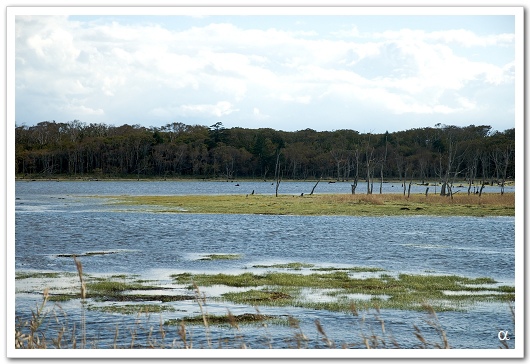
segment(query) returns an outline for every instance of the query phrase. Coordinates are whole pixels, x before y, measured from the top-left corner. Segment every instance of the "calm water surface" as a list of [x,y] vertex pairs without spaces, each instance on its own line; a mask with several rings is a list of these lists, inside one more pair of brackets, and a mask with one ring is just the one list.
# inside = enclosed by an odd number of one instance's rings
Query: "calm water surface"
[[[108,251],[114,254],[81,257],[84,271],[89,274],[127,273],[171,283],[168,275],[181,272],[232,273],[259,271],[251,266],[293,262],[311,263],[320,266],[366,266],[382,268],[392,273],[454,274],[470,277],[490,277],[505,284],[514,285],[514,246],[515,226],[514,217],[392,217],[225,215],[147,213],[133,210],[117,211],[106,202],[105,195],[248,193],[253,190],[262,193],[274,193],[274,187],[266,182],[245,182],[236,187],[233,183],[211,182],[16,182],[16,232],[15,259],[16,271],[43,271],[76,272],[71,258],[61,258],[56,255]],[[451,346],[465,348],[498,348],[497,330],[513,328],[512,316],[507,306],[494,303],[481,303],[464,312],[441,312],[438,316],[450,339]],[[322,345],[314,326],[315,319],[319,319],[324,327],[334,328],[328,334],[337,344],[358,341],[359,330],[350,314],[285,307],[281,308],[259,308],[262,313],[292,315],[301,319],[301,327],[310,339],[310,348]],[[429,336],[424,313],[385,309],[380,314],[403,347],[414,347],[419,343],[414,337],[412,324],[422,325]],[[293,338],[293,328],[270,326],[267,330],[246,328],[245,341],[260,346],[287,347],[286,338]],[[93,334],[98,337],[98,346],[103,347],[114,338],[114,332],[106,333],[101,328],[110,322],[134,322],[132,316],[87,311],[87,322],[98,323]],[[253,312],[253,308],[225,303],[208,303],[208,312],[224,314],[228,308],[234,313]],[[164,319],[199,313],[196,302],[178,302],[178,312],[164,313]],[[38,294],[17,294],[17,313],[34,306]],[[313,183],[286,183],[281,184],[284,193],[310,192]],[[198,260],[203,254],[241,254],[241,259],[222,261]],[[343,191],[349,194],[348,183],[322,184],[322,193]],[[71,301],[61,306],[74,317],[79,314],[80,301]],[[216,338],[235,337],[231,330],[216,328]],[[202,341],[201,330],[197,329],[196,340]]]

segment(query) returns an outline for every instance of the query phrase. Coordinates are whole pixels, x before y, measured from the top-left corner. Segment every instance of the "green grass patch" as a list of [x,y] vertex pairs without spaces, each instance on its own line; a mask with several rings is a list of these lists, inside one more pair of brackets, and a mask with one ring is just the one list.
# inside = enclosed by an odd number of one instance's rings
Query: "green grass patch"
[[64,273],[54,272],[15,272],[15,279],[18,280],[34,278],[59,278],[64,275]]
[[79,294],[55,294],[53,293],[49,295],[48,300],[54,302],[65,302],[73,299],[77,299],[81,297],[80,296]]
[[[293,306],[310,308],[327,307],[334,310],[349,311],[352,304],[361,305],[368,303],[384,308],[422,310],[424,303],[429,303],[439,311],[460,310],[469,305],[481,301],[513,301],[515,297],[514,287],[506,286],[483,288],[475,286],[483,284],[495,285],[496,281],[488,277],[471,278],[454,275],[424,275],[400,274],[397,278],[383,273],[379,277],[359,278],[351,277],[348,271],[337,270],[330,272],[322,273],[302,274],[282,272],[269,272],[265,274],[244,273],[236,275],[222,274],[176,274],[171,276],[175,283],[189,285],[190,289],[195,285],[202,286],[224,285],[231,287],[247,287],[252,289],[242,292],[229,292],[222,295],[222,299],[237,303],[272,306]],[[306,288],[313,290],[317,294],[326,294],[331,299],[312,302],[310,293],[307,297],[301,291]],[[368,299],[356,299],[355,294],[367,295]]]
[[97,294],[101,295],[106,294],[114,294],[124,292],[122,291],[135,290],[157,289],[159,288],[155,286],[147,286],[142,283],[136,282],[119,281],[104,279],[98,279],[87,283],[87,291],[91,294]]
[[229,301],[254,305],[259,305],[267,303],[273,303],[276,305],[280,306],[284,303],[291,303],[293,299],[292,295],[287,293],[278,291],[260,290],[251,290],[243,292],[229,292],[222,295],[222,297]]

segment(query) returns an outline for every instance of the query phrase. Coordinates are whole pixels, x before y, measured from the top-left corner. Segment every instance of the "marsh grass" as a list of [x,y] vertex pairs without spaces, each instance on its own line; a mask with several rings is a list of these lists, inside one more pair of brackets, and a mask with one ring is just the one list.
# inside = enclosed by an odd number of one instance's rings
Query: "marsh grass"
[[148,314],[150,313],[173,312],[177,310],[174,307],[169,305],[153,304],[132,304],[118,305],[112,304],[114,305],[102,306],[88,305],[86,309],[93,311],[97,311],[101,312],[110,313],[129,314],[127,315],[142,313]]
[[[229,311],[224,315],[219,315],[207,314],[206,319],[209,325],[223,325],[234,326],[243,324],[244,325],[250,325],[261,324],[265,322],[277,324],[287,324],[287,320],[278,318],[279,317],[257,313],[246,313],[238,315],[234,315]],[[172,319],[164,322],[165,325],[174,326],[180,326],[181,324],[188,325],[194,325],[205,326],[205,321],[203,315],[198,316],[184,317],[181,319]]]
[[380,194],[364,195],[338,194],[304,195],[304,197],[288,195],[280,195],[276,197],[272,195],[197,195],[175,196],[118,196],[110,197],[112,203],[118,206],[142,206],[146,209],[156,207],[155,212],[178,213],[248,214],[303,215],[341,215],[364,216],[400,216],[423,215],[450,216],[515,216],[515,194],[511,193],[504,194],[484,194],[480,197],[476,195],[456,194],[451,198],[446,196],[417,194],[407,197],[400,194]]
[[87,287],[92,296],[106,295],[110,295],[126,291],[133,290],[150,290],[159,289],[159,286],[147,286],[142,282],[130,282],[118,280],[106,279],[102,278],[98,278],[88,283]]
[[375,267],[345,267],[341,268],[333,267],[320,267],[318,268],[311,268],[312,271],[330,272],[337,271],[345,271],[353,273],[356,272],[358,273],[363,272],[381,272],[385,271],[384,269]]
[[16,272],[15,274],[15,278],[16,280],[20,280],[34,278],[58,278],[62,276],[66,275],[66,273],[52,272]]
[[[163,321],[161,313],[172,311],[171,306],[156,304],[143,304],[109,305],[103,308],[89,304],[91,290],[105,295],[122,293],[131,288],[138,289],[138,282],[128,282],[116,282],[114,277],[94,281],[82,271],[82,264],[75,259],[79,277],[82,308],[81,328],[69,322],[67,317],[57,305],[49,308],[49,290],[45,288],[42,300],[25,320],[17,315],[15,329],[15,347],[20,349],[75,348],[98,348],[98,339],[87,335],[88,326],[92,324],[85,321],[84,309],[93,309],[125,315],[137,315],[133,325],[114,328],[114,343],[105,348],[241,348],[251,348],[255,345],[261,345],[254,335],[249,343],[245,337],[239,325],[252,325],[262,329],[265,335],[265,345],[272,349],[274,342],[268,330],[268,324],[287,325],[292,331],[292,336],[280,343],[280,347],[299,348],[365,348],[369,349],[400,348],[399,340],[393,335],[380,310],[397,296],[403,298],[402,308],[411,309],[410,301],[427,314],[427,329],[418,327],[418,323],[411,324],[411,335],[419,341],[413,348],[450,348],[449,339],[436,314],[437,310],[429,301],[436,301],[442,290],[456,290],[477,289],[476,285],[496,283],[491,278],[471,278],[455,276],[421,276],[401,274],[397,278],[384,273],[378,278],[357,279],[349,277],[348,272],[316,273],[308,275],[272,272],[264,275],[243,274],[239,275],[196,275],[188,273],[172,275],[178,283],[189,282],[195,294],[191,297],[199,307],[200,315]],[[312,338],[302,331],[299,320],[295,317],[262,315],[257,307],[264,305],[283,306],[287,305],[346,312],[350,315],[352,328],[359,334],[358,341],[339,343],[334,342],[318,319],[314,320],[316,336]],[[209,313],[205,295],[200,290],[198,283],[204,286],[219,284],[247,287],[269,286],[249,290],[245,292],[224,294],[224,298],[234,302],[246,302],[255,306],[256,313],[245,313],[234,316],[228,309],[226,315],[213,315]],[[314,289],[327,289],[331,295],[360,291],[392,295],[392,299],[386,300],[379,299],[361,302],[341,297],[335,302],[303,302],[300,298],[302,290],[307,287]],[[233,334],[231,338],[224,334],[217,343],[213,340],[212,326],[228,326]],[[190,326],[204,326],[206,342],[195,343]],[[513,287],[501,286],[497,288],[513,301],[515,291]],[[150,316],[154,313],[161,314],[158,323],[153,323]],[[502,342],[500,348],[509,348],[512,343]],[[515,326],[515,313],[510,303],[513,320]]]
[[[408,310],[422,310],[423,302],[430,302],[437,311],[464,310],[466,306],[482,301],[513,301],[515,296],[515,288],[508,286],[494,286],[487,289],[487,293],[483,294],[484,288],[479,286],[486,284],[491,285],[498,282],[488,277],[472,278],[450,275],[422,275],[400,274],[397,278],[383,273],[379,277],[357,278],[351,277],[348,271],[339,270],[325,273],[298,274],[283,272],[268,272],[264,274],[244,273],[236,275],[222,274],[176,274],[171,276],[175,283],[204,286],[222,285],[241,288],[248,287],[253,289],[241,292],[230,292],[220,295],[223,299],[236,303],[275,306],[290,306],[337,311],[347,311],[351,302],[364,306],[375,303],[384,308]],[[338,298],[334,301],[316,302],[304,298],[301,289],[306,288],[323,291],[326,295]],[[348,297],[357,294],[368,295],[371,299],[349,299]],[[456,293],[450,295],[443,293],[449,290]]]
[[[128,305],[130,310],[116,312],[123,314],[135,315],[136,319],[133,325],[114,327],[114,344],[101,348],[176,349],[211,348],[252,348],[256,345],[265,346],[272,349],[279,344],[279,348],[318,349],[331,348],[400,349],[399,339],[392,334],[392,323],[386,323],[377,302],[365,307],[358,306],[353,302],[349,302],[348,312],[351,318],[351,330],[359,335],[357,340],[339,343],[330,338],[327,328],[322,325],[319,319],[314,320],[315,335],[310,335],[302,330],[300,322],[296,317],[264,315],[256,308],[256,313],[246,313],[234,316],[228,309],[226,315],[211,315],[204,308],[205,302],[197,286],[197,303],[201,308],[201,315],[163,321],[161,314],[158,322],[151,320],[151,314],[159,311],[152,305]],[[22,349],[52,349],[99,348],[97,338],[86,338],[86,326],[79,333],[75,325],[65,320],[60,321],[56,312],[57,307],[47,308],[48,298],[45,289],[42,302],[31,314],[31,319],[27,321],[18,319],[15,332],[15,347]],[[435,309],[424,302],[421,307],[426,314],[425,322],[428,327],[423,327],[417,322],[411,324],[410,335],[418,340],[412,348],[429,349],[450,349],[450,340],[438,319]],[[293,336],[284,338],[282,342],[274,341],[270,336],[269,325],[279,325],[288,326]],[[245,338],[240,325],[261,328],[264,338]],[[194,326],[204,327],[208,338],[207,342],[197,340],[191,328]],[[230,329],[217,340],[213,339],[210,330],[214,325]],[[51,330],[48,321],[54,321],[59,324],[59,329]],[[77,338],[80,334],[85,339],[80,346]],[[503,342],[499,348],[510,348],[509,343]],[[512,306],[510,305],[514,322],[515,314]],[[406,347],[410,347],[410,340]]]
[[[124,327],[116,326],[114,330],[114,343],[109,347],[114,349],[127,348],[143,349],[147,348],[158,349],[171,348],[176,349],[211,348],[252,348],[257,342],[246,340],[240,329],[241,324],[261,327],[266,335],[264,339],[270,349],[274,348],[268,329],[269,324],[287,326],[292,329],[292,337],[284,339],[288,348],[365,348],[370,349],[399,348],[399,344],[386,326],[378,306],[365,311],[351,303],[350,310],[353,325],[359,331],[359,341],[339,344],[330,339],[325,329],[318,319],[314,321],[317,337],[312,339],[301,329],[299,320],[291,316],[282,317],[261,314],[257,308],[255,313],[246,313],[234,316],[228,309],[226,315],[212,315],[201,309],[201,315],[163,321],[161,316],[158,324],[152,323],[149,309],[142,305],[137,307],[132,306],[130,311],[119,311],[119,313],[136,315],[136,320],[132,326]],[[99,348],[97,339],[90,339],[86,337],[87,326],[82,327],[81,333],[77,332],[76,325],[69,324],[67,320],[60,321],[56,312],[57,307],[47,308],[47,292],[45,289],[42,302],[32,313],[30,321],[18,321],[15,331],[15,348],[20,349],[53,349]],[[427,323],[434,326],[442,339],[440,343],[430,343],[422,334],[418,326],[414,324],[415,334],[419,341],[418,348],[450,348],[445,332],[437,320],[435,315],[432,321]],[[231,339],[225,335],[216,343],[211,337],[210,326],[228,327],[234,331]],[[195,343],[190,326],[202,326],[206,332],[207,344]],[[49,320],[60,324],[58,329],[50,330]],[[118,344],[124,331],[130,342]],[[434,310],[428,306],[423,306],[432,317]],[[177,327],[176,336],[171,337],[171,327]],[[80,334],[83,338],[82,345],[77,342]],[[198,299],[197,304],[202,307],[205,303]],[[201,292],[197,288],[197,295]]]

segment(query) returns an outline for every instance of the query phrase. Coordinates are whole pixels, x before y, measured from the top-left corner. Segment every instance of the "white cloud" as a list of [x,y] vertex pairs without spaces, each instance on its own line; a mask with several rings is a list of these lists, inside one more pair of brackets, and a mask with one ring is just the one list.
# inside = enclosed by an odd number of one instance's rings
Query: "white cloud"
[[[64,17],[16,17],[16,77],[17,99],[23,101],[25,96],[39,97],[51,109],[61,111],[67,120],[88,116],[114,122],[128,112],[138,121],[156,119],[166,123],[176,116],[198,120],[230,116],[244,121],[241,110],[247,110],[248,119],[279,123],[284,115],[294,115],[304,106],[311,117],[318,103],[319,112],[333,102],[335,108],[326,112],[338,119],[348,117],[337,113],[337,99],[346,106],[362,102],[390,116],[408,114],[452,115],[479,109],[483,103],[479,92],[487,88],[489,95],[502,86],[513,84],[515,77],[513,57],[504,65],[491,60],[497,52],[513,52],[514,34],[478,35],[466,29],[435,31],[405,29],[369,34],[356,26],[327,33],[336,37],[326,38],[310,28],[311,22],[299,22],[300,31],[289,31],[278,28],[261,29],[251,26],[246,28],[225,22],[214,22],[181,30],[172,30],[153,25],[89,22],[73,22]],[[257,106],[276,102],[282,110],[271,115],[264,114]],[[463,50],[476,47],[497,47],[474,58]],[[18,108],[20,116],[29,113]]]
[[370,37],[388,40],[405,40],[410,39],[416,41],[451,43],[456,43],[466,47],[470,47],[477,46],[481,47],[492,46],[508,46],[513,44],[515,40],[515,35],[506,33],[480,36],[471,31],[464,29],[458,29],[438,31],[429,32],[422,30],[405,28],[400,30],[394,30],[376,33],[375,33]]
[[356,38],[361,36],[361,35],[357,26],[354,26],[349,29],[345,30],[341,30],[333,32],[330,33],[338,37],[351,38]]
[[[95,115],[100,116],[105,114],[103,109],[99,108],[97,109],[93,109],[89,107],[87,107],[82,104],[67,104],[59,108],[59,110],[77,115],[82,116],[86,116]],[[74,102],[79,102],[76,100],[74,100]]]
[[432,41],[441,41],[445,43],[457,43],[463,46],[467,47],[480,46],[478,47],[495,46],[505,46],[512,45],[515,40],[514,34],[499,34],[483,36],[479,36],[469,30],[461,29],[456,30],[452,30],[438,31],[425,34],[425,40]]
[[253,115],[254,119],[259,120],[264,120],[270,118],[270,115],[263,114],[260,110],[259,108],[255,107],[253,109]]
[[177,113],[183,116],[199,116],[203,115],[210,116],[220,117],[231,114],[235,112],[239,111],[239,109],[234,108],[230,102],[225,101],[221,101],[214,104],[205,104],[183,105],[177,108]]

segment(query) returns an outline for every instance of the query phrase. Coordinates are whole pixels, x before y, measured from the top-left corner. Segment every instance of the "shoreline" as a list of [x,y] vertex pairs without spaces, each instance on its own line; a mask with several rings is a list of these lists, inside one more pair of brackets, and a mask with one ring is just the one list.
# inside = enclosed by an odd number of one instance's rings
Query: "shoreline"
[[[67,177],[63,176],[51,177],[38,177],[34,176],[30,177],[15,176],[15,181],[34,182],[54,181],[61,182],[87,182],[94,181],[105,182],[107,181],[114,182],[211,182],[230,183],[247,182],[266,182],[275,183],[275,178],[266,179],[260,178],[237,178],[225,179],[227,178],[175,177],[164,178],[156,177],[144,177],[140,178],[128,177],[109,177],[105,176]],[[350,183],[351,185],[352,180],[338,180],[331,178],[313,179],[310,178],[306,179],[282,179],[281,183],[332,183]],[[419,180],[413,180],[412,185],[429,187],[430,186],[440,186],[442,183],[429,180],[423,182]],[[454,182],[454,187],[465,188],[469,187],[469,182],[464,179],[460,179]],[[399,179],[385,179],[382,184],[401,184],[404,182]],[[492,184],[490,179],[485,182],[485,186],[494,187],[500,187],[500,184]],[[505,181],[505,186],[515,186],[515,180],[511,179]],[[358,188],[366,184],[366,180],[358,181]],[[380,185],[380,180],[373,180],[374,188]],[[481,185],[477,178],[477,182],[471,185],[476,187]],[[411,181],[406,181],[407,184]]]

